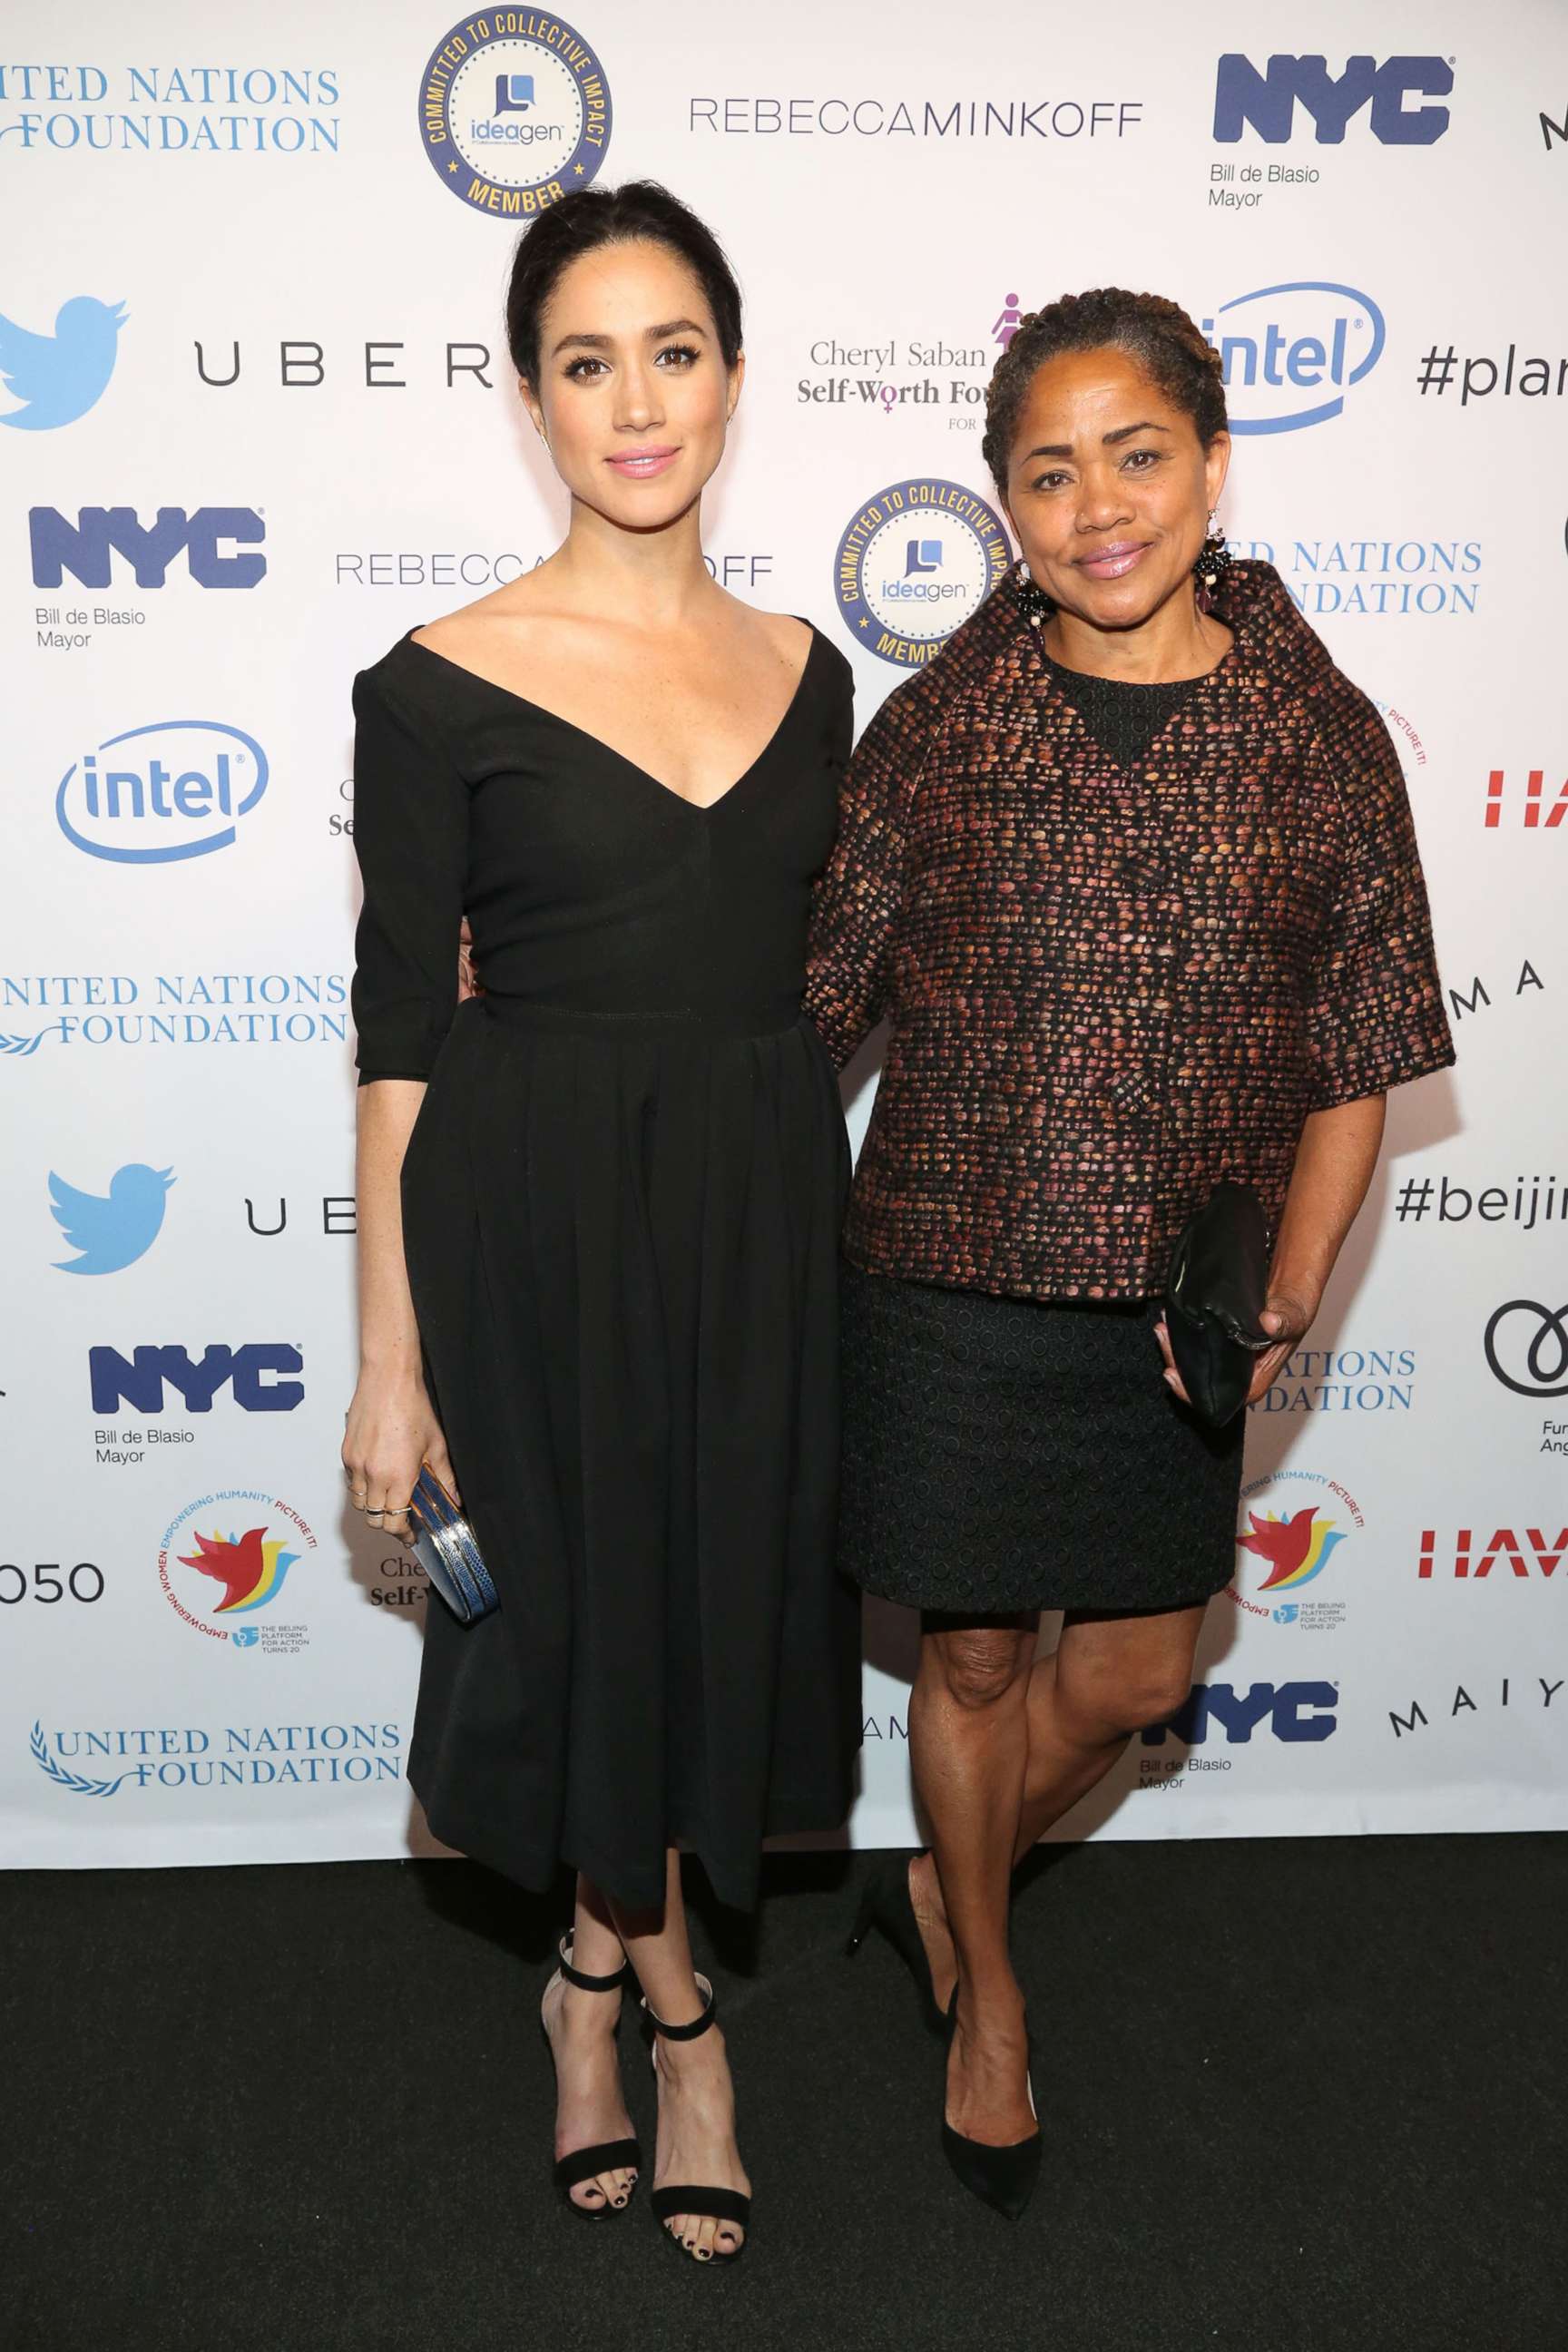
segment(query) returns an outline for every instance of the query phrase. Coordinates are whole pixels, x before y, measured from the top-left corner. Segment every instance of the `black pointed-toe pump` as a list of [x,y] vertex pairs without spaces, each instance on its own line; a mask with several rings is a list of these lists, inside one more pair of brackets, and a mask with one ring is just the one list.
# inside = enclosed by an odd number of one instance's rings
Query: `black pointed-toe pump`
[[857,1954],[872,1927],[878,1927],[907,1966],[920,1997],[922,2021],[935,2039],[948,2039],[948,2023],[937,2002],[930,1968],[910,1891],[909,1867],[927,1851],[921,1848],[912,1854],[895,1853],[884,1856],[874,1868],[865,1885],[856,1919],[846,1947],[848,1957]]
[[[1038,2178],[1042,2157],[1042,2137],[1038,2127],[1021,2142],[997,2147],[966,2138],[947,2123],[944,2113],[942,2127],[942,2144],[945,2158],[963,2188],[1012,2221],[1020,2218],[1029,2203]],[[943,2024],[949,2047],[957,2028],[957,1988]],[[1031,2110],[1035,2108],[1032,2079],[1028,2084]]]

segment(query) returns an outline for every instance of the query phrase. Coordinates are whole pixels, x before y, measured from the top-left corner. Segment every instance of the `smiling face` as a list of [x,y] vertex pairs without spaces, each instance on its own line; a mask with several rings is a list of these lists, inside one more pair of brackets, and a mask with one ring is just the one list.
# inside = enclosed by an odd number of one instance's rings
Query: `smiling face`
[[521,386],[532,419],[546,437],[555,467],[574,496],[625,529],[660,530],[689,509],[718,466],[743,373],[743,359],[727,369],[711,314],[699,278],[679,257],[658,242],[638,241],[598,247],[568,266],[552,289],[540,320],[538,384]]
[[1039,366],[1022,402],[1009,458],[1005,502],[1032,577],[1062,610],[1101,630],[1140,627],[1191,583],[1190,573],[1225,479],[1229,437],[1221,433],[1205,452],[1190,415],[1156,385],[1135,360],[1114,345],[1061,353]]

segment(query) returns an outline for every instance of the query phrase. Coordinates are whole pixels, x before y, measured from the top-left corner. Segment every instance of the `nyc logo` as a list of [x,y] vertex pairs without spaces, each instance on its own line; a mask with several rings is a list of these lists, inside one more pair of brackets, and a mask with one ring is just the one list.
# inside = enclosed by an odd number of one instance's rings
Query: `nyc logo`
[[89,1363],[92,1407],[100,1417],[117,1412],[123,1402],[142,1414],[156,1415],[163,1412],[167,1388],[174,1389],[190,1412],[209,1412],[219,1390],[229,1386],[236,1404],[248,1413],[293,1412],[305,1396],[301,1380],[276,1377],[302,1371],[302,1355],[296,1347],[283,1343],[247,1343],[236,1349],[224,1344],[207,1344],[198,1362],[184,1346],[136,1346],[129,1361],[121,1351],[107,1345],[89,1348]]
[[267,573],[267,557],[254,551],[265,541],[265,521],[255,508],[204,506],[194,510],[160,506],[150,523],[143,523],[136,509],[127,506],[79,508],[74,523],[52,505],[29,509],[28,520],[33,583],[38,587],[59,588],[67,573],[86,588],[108,589],[112,583],[112,558],[117,554],[129,563],[138,587],[162,590],[176,560],[183,555],[192,580],[204,589],[230,590],[253,588]]
[[126,320],[123,303],[106,303],[86,295],[68,299],[58,311],[53,336],[33,332],[0,314],[0,377],[23,405],[0,415],[0,425],[30,431],[50,430],[77,421],[96,404],[108,386],[116,361],[119,333]]
[[122,1270],[144,1255],[159,1234],[163,1220],[167,1192],[175,1181],[171,1169],[158,1171],[139,1162],[119,1168],[111,1180],[107,1195],[100,1196],[75,1188],[52,1171],[47,1180],[53,1202],[51,1213],[77,1257],[55,1262],[57,1269],[81,1275],[104,1275]]
[[1351,119],[1366,107],[1372,136],[1380,145],[1427,146],[1443,137],[1449,127],[1450,110],[1439,104],[1410,105],[1408,100],[1446,98],[1453,89],[1452,62],[1441,57],[1392,56],[1380,62],[1367,54],[1348,57],[1342,74],[1331,74],[1323,55],[1270,55],[1262,72],[1245,54],[1226,53],[1217,62],[1213,134],[1217,142],[1236,142],[1249,126],[1268,143],[1287,143],[1291,138],[1298,100],[1312,119],[1316,144],[1342,144]]

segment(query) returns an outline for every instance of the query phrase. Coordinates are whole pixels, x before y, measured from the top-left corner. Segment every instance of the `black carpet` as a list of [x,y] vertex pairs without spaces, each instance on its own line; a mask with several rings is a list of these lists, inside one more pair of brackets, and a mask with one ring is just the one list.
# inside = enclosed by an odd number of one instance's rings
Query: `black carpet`
[[[1500,1837],[1111,1844],[1056,1849],[1019,1892],[1015,1936],[1030,2002],[1047,2152],[1040,2192],[1015,2229],[962,2195],[938,2149],[940,2053],[920,2032],[909,1981],[879,1939],[848,1965],[841,1946],[864,1856],[776,1859],[758,1930],[709,1907],[701,1939],[723,2003],[757,2204],[751,2245],[734,2272],[694,2265],[660,2242],[645,2200],[600,2228],[577,2221],[548,2189],[551,2072],[534,2018],[558,1914],[468,1865],[434,1864],[13,1875],[3,1882],[5,2151],[0,2205],[0,2339],[14,2352],[155,2347],[162,2352],[467,2352],[467,2347],[737,2347],[737,2352],[1050,2347],[1054,2352],[1436,2352],[1568,2345],[1563,2197],[1568,2182],[1568,1839]],[[652,2077],[627,2019],[622,2042],[634,2115],[651,2149]]]

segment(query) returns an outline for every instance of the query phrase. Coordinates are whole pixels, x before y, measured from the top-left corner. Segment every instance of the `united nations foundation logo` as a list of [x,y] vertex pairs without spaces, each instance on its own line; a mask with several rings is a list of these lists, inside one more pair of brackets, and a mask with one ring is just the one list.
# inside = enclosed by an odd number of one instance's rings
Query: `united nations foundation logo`
[[840,613],[850,634],[883,658],[902,667],[920,667],[935,657],[944,641],[974,611],[1008,568],[1012,557],[1001,519],[984,500],[959,484],[934,478],[914,478],[879,492],[853,519],[838,545],[834,580]]
[[[1345,1604],[1342,1599],[1301,1598],[1302,1588],[1315,1582],[1345,1537],[1365,1527],[1360,1506],[1342,1486],[1316,1473],[1283,1469],[1256,1479],[1240,1490],[1244,1521],[1237,1537],[1238,1570],[1228,1596],[1242,1612],[1318,1633],[1335,1630],[1344,1622]],[[1244,1576],[1255,1582],[1258,1599],[1248,1599],[1243,1588]]]
[[213,1492],[186,1506],[164,1531],[158,1557],[158,1579],[165,1598],[186,1625],[216,1641],[238,1649],[292,1654],[308,1645],[308,1627],[296,1617],[287,1622],[278,1605],[291,1571],[318,1543],[308,1525],[292,1507],[265,1490],[228,1489]]
[[506,8],[479,13],[458,22],[434,50],[423,75],[419,104],[421,137],[428,158],[445,184],[468,206],[524,221],[594,178],[605,160],[613,116],[608,86],[596,53],[573,26],[543,11]]

